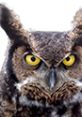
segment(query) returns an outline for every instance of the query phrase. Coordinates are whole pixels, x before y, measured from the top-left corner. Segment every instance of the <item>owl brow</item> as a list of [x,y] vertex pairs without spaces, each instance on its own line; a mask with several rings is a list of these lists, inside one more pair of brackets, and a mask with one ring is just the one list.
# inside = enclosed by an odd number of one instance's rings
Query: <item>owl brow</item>
[[64,59],[68,57],[71,53],[72,52],[69,52],[57,63],[56,67],[60,65]]
[[38,57],[49,67],[50,67],[50,64],[46,61],[40,56],[36,53],[34,52],[32,52],[32,54]]
[[[49,67],[50,67],[50,64],[46,61],[40,56],[36,53],[34,52],[32,52],[32,54],[38,57]],[[62,59],[57,63],[56,67],[59,66],[60,63],[72,53],[70,52],[69,52],[62,58],[64,59]]]

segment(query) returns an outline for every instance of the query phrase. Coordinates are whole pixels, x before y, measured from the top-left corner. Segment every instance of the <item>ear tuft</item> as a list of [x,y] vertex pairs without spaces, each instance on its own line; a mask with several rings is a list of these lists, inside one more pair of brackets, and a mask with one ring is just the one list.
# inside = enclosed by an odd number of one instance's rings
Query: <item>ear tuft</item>
[[[78,46],[82,46],[82,9],[79,9],[76,13],[74,17],[73,24],[73,29],[70,34],[71,34],[73,35],[71,36],[73,41],[74,41],[75,44],[73,45]],[[72,34],[72,33],[73,33],[74,34]]]
[[28,33],[26,30],[24,30],[22,25],[19,19],[14,13],[14,12],[5,6],[6,5],[0,4],[0,24],[1,26],[7,34],[10,40],[16,41],[19,40],[27,41]]
[[79,9],[76,13],[74,17],[73,25],[74,27],[74,32],[78,34],[82,34],[82,9]]

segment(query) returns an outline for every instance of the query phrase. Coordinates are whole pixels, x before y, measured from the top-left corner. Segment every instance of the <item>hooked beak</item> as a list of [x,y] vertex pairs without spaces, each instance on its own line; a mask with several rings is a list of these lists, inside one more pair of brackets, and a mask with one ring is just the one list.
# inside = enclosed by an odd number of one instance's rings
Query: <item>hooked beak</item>
[[48,85],[50,89],[53,89],[56,84],[57,79],[56,72],[54,68],[52,68],[49,73],[48,77],[47,81],[48,79]]

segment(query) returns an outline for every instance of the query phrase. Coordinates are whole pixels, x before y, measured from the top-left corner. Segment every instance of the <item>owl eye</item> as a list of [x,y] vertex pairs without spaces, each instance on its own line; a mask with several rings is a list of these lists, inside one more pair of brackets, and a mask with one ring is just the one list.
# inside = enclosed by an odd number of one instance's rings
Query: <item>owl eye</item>
[[25,61],[28,65],[35,66],[40,65],[38,64],[42,61],[41,60],[40,58],[33,55],[33,54],[29,54],[25,56]]
[[68,67],[72,66],[75,62],[75,56],[73,55],[69,55],[68,57],[63,60],[63,64]]

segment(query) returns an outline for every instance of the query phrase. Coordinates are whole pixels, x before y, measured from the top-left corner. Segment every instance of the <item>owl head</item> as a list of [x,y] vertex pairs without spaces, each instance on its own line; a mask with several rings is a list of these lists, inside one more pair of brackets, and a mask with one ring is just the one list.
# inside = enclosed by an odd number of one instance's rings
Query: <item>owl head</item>
[[[7,78],[9,86],[12,90],[12,94],[14,95],[14,90],[15,88],[18,92],[20,96],[20,103],[22,104],[27,101],[25,100],[37,101],[37,103],[32,103],[36,105],[37,105],[38,102],[40,106],[41,105],[48,106],[48,105],[53,106],[60,103],[69,104],[75,101],[76,99],[78,102],[78,97],[81,96],[82,83],[82,11],[81,9],[76,13],[74,18],[73,25],[74,25],[71,31],[65,32],[53,32],[33,31],[34,32],[25,31],[22,26],[19,20],[13,12],[3,5],[1,3],[0,7],[1,15],[0,22],[1,26],[5,31],[9,38],[10,42],[6,63],[5,68],[6,66],[6,73],[4,73]],[[26,104],[28,105],[28,103],[25,103]]]

